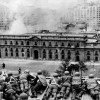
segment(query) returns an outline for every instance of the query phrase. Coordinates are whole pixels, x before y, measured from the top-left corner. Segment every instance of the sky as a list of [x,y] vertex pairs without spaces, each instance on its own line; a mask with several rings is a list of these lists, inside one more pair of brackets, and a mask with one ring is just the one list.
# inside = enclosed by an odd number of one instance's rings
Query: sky
[[66,8],[71,5],[77,3],[78,0],[0,0],[0,2],[6,3],[9,7],[10,8],[14,10],[15,11],[19,10],[18,9],[18,7],[19,5],[24,6],[29,6],[30,5],[31,6],[43,8],[56,9],[61,9]]
[[[49,30],[54,29],[52,30],[57,29],[59,29],[59,26],[57,26],[61,23],[59,23],[60,21],[59,19],[64,15],[65,17],[68,8],[71,7],[72,7],[77,4],[84,2],[85,0],[4,0],[0,0],[1,3],[5,5],[14,12],[16,12],[14,13],[20,12],[20,7],[31,6],[35,9],[35,8],[39,8],[41,9],[42,8],[46,10],[43,11],[39,10],[38,14],[37,11],[37,10],[33,12],[34,14],[33,19],[37,19],[33,21],[35,22],[34,23],[36,22],[35,26],[34,24],[34,29],[40,28],[38,29],[40,30],[44,28],[51,29]],[[14,22],[11,29],[14,31],[12,31],[12,33],[16,33],[17,30],[20,30],[23,28],[21,33],[23,33],[23,30],[25,30],[25,28],[23,24],[22,19],[21,19],[17,17],[16,21],[17,19],[17,21]],[[18,28],[15,30],[12,29],[14,29],[17,27],[15,26],[20,26],[21,25],[23,26],[21,28],[19,27],[19,29]],[[49,10],[53,10],[56,12],[54,13],[59,12],[59,14],[55,14],[51,11]],[[86,0],[87,1],[97,1],[95,0]],[[42,24],[41,22],[42,20]],[[58,17],[59,15],[59,18]]]

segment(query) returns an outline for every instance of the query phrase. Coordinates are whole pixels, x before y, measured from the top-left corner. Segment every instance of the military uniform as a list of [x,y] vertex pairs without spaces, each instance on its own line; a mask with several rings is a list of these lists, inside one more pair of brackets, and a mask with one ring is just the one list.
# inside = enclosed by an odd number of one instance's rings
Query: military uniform
[[51,80],[51,85],[50,83],[49,88],[47,92],[47,97],[49,98],[51,96],[54,98],[56,98],[58,92],[61,88],[61,84],[60,86],[61,82],[61,79],[59,78],[57,73],[54,73],[53,78]]
[[63,75],[61,79],[62,81],[62,85],[60,93],[61,93],[61,96],[67,98],[70,93],[71,87],[71,76],[70,76],[68,71],[65,71],[65,75],[64,76]]

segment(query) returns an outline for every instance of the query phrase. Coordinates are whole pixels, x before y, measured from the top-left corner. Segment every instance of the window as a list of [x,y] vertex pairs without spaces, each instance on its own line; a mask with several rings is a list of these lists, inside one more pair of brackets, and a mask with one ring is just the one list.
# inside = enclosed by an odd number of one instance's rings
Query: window
[[9,49],[5,48],[5,55],[7,58],[8,54],[8,50]]
[[99,57],[98,52],[99,51],[95,51],[95,59],[93,60],[98,61],[98,55]]
[[13,49],[11,47],[10,51],[11,53],[11,58],[13,55]]
[[65,53],[63,49],[61,52],[61,59],[65,59]]
[[43,46],[46,46],[45,42],[43,42]]
[[21,41],[21,45],[24,45],[24,43],[25,42]]
[[13,45],[13,43],[14,42],[10,41],[10,45]]
[[22,47],[21,52],[24,52],[24,49]]
[[58,59],[58,50],[56,50],[55,53],[55,59]]
[[52,59],[52,52],[53,51],[49,50],[49,59]]
[[37,46],[37,42],[35,42],[34,45]]
[[87,61],[90,61],[90,51],[87,51]]
[[98,56],[98,51],[95,51],[95,56]]
[[70,50],[68,50],[67,54],[68,56],[69,61],[71,58],[71,54]]
[[64,46],[64,43],[62,43],[61,46]]
[[52,46],[51,42],[49,42],[49,46]]
[[55,45],[57,48],[58,45],[56,41]]
[[80,61],[80,55],[79,51],[76,51],[75,56],[76,54],[76,60],[75,58],[76,61]]
[[18,45],[18,41],[16,41],[16,45]]
[[43,53],[43,59],[47,58],[46,57],[46,50],[44,48]]
[[31,50],[27,49],[27,56],[29,59],[30,55],[30,51]]
[[68,43],[68,47],[71,47],[71,45],[72,44]]
[[15,53],[16,53],[16,57],[19,57],[19,52],[18,48],[16,48]]
[[29,41],[27,41],[27,45],[29,45]]
[[5,41],[5,44],[7,44],[7,41]]
[[79,43],[78,44],[77,42],[76,47],[79,47]]

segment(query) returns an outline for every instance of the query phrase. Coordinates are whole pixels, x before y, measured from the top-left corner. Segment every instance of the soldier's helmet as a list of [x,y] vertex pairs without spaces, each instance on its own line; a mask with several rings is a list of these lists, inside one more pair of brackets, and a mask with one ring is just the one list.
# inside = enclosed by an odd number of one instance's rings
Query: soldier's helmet
[[42,71],[40,70],[36,73],[39,75],[43,74],[42,73]]
[[67,75],[69,74],[69,71],[65,71],[64,74]]
[[13,74],[14,73],[10,72],[9,71],[8,76],[12,76]]
[[59,74],[55,73],[54,72],[53,77],[58,77],[58,75]]
[[19,97],[21,100],[28,100],[28,95],[25,93],[21,93]]
[[80,76],[80,73],[79,72],[75,72],[74,76],[75,75],[76,76]]
[[25,73],[29,73],[30,71],[31,70],[27,69],[23,72]]
[[89,78],[94,78],[94,75],[93,74],[89,74]]

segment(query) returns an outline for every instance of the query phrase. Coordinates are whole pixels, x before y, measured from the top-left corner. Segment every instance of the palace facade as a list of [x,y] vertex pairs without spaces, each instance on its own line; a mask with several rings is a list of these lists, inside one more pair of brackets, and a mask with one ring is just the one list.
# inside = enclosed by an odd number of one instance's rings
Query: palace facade
[[22,35],[0,35],[0,58],[8,58],[23,59],[27,59],[44,60],[64,60],[65,58],[70,59],[73,61],[81,61],[79,60],[86,61],[100,61],[100,46],[99,35],[95,34],[97,33],[89,34],[85,34],[87,33],[81,34],[76,34],[58,33],[54,33],[49,32],[49,33],[28,34]]

